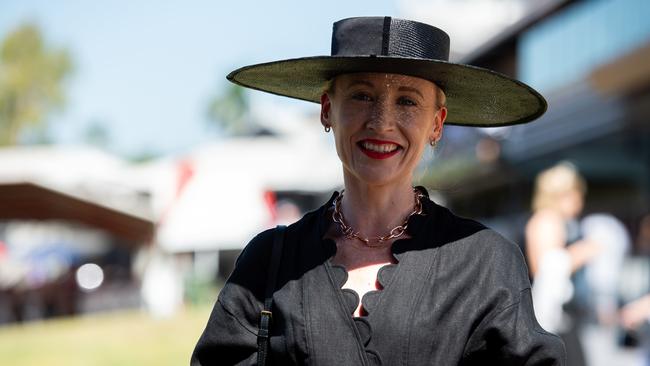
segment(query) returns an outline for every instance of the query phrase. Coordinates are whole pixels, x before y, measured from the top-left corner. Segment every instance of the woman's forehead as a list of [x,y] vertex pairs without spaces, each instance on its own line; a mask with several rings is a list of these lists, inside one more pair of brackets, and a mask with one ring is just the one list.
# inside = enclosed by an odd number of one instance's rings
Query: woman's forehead
[[398,88],[404,86],[425,90],[428,89],[435,89],[435,84],[428,80],[417,77],[399,74],[365,72],[363,73],[356,73],[344,74],[336,76],[336,85],[339,85],[343,87],[349,87],[357,84],[366,85],[374,87],[393,87]]

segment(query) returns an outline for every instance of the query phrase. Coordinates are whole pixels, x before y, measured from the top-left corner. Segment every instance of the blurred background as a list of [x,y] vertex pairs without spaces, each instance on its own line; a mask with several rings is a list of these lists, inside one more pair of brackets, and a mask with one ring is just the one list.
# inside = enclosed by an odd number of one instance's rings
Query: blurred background
[[241,89],[225,81],[225,74],[243,65],[286,58],[329,54],[332,22],[353,15],[387,15],[418,20],[438,26],[451,34],[452,60],[489,68],[522,80],[540,91],[549,100],[548,112],[536,122],[521,126],[484,129],[447,126],[441,144],[423,159],[418,179],[435,200],[459,214],[480,220],[520,245],[528,256],[526,229],[538,174],[555,165],[569,166],[584,179],[583,203],[575,219],[582,235],[599,243],[599,250],[581,265],[584,281],[573,281],[573,292],[585,305],[578,336],[588,365],[647,365],[650,360],[650,96],[650,4],[648,0],[425,0],[297,2],[142,1],[83,2],[79,1],[0,0],[0,363],[10,365],[186,365],[213,303],[239,252],[257,232],[281,223],[290,223],[324,202],[342,183],[342,171],[330,136],[322,132],[317,105]]

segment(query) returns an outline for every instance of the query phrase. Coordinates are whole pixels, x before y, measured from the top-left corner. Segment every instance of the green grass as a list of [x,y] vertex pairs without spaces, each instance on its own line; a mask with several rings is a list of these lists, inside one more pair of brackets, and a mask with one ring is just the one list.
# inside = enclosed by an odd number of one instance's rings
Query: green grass
[[105,366],[188,365],[192,350],[206,323],[210,312],[209,305],[184,310],[174,317],[166,319],[154,319],[142,312],[136,310],[45,321],[0,327],[0,364],[16,366],[41,365],[92,366]]

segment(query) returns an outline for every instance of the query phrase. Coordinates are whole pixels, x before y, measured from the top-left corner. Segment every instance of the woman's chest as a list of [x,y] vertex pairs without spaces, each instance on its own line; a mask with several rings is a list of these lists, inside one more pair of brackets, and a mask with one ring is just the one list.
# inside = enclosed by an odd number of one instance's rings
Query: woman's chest
[[360,255],[354,256],[344,249],[340,249],[331,261],[332,265],[342,267],[345,272],[345,276],[340,287],[343,290],[351,290],[356,296],[353,316],[357,317],[367,315],[367,311],[362,300],[366,294],[382,290],[384,286],[377,276],[384,267],[395,265],[396,260],[389,251],[375,251],[366,256]]

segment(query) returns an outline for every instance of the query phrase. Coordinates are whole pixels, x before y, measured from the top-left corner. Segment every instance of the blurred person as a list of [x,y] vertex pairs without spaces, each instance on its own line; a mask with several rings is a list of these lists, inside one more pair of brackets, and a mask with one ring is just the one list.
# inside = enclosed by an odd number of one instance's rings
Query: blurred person
[[[488,70],[448,62],[449,38],[442,30],[423,23],[386,17],[363,17],[340,20],[333,25],[332,56],[308,57],[249,66],[233,71],[227,79],[244,86],[321,104],[320,119],[326,133],[331,131],[344,173],[344,191],[334,193],[327,203],[286,228],[283,240],[281,227],[266,231],[253,238],[239,257],[235,269],[219,295],[207,325],[196,346],[191,359],[191,365],[398,365],[564,365],[564,351],[561,339],[543,330],[535,320],[524,258],[517,245],[475,221],[458,217],[429,199],[425,188],[412,186],[413,173],[428,144],[434,147],[442,136],[443,123],[489,127],[529,122],[543,113],[547,105],[542,97],[528,86]],[[278,272],[273,271],[272,263],[279,263]]]
[[589,289],[589,297],[594,308],[596,319],[599,323],[605,326],[615,325],[617,321],[619,275],[630,247],[630,236],[624,225],[617,218],[609,214],[599,213],[587,215],[580,223],[581,230],[584,238],[601,246],[600,252],[590,261],[585,265],[585,276]]
[[543,328],[561,336],[565,343],[567,354],[567,365],[586,365],[582,345],[579,339],[580,324],[586,315],[587,310],[583,267],[600,253],[602,248],[598,242],[583,238],[578,220],[583,208],[586,186],[583,179],[571,163],[562,162],[540,173],[536,178],[532,203],[533,213],[526,226],[526,252],[533,282],[532,294],[535,305],[535,312]]
[[[644,360],[646,366],[650,366],[650,215],[646,215],[641,219],[636,243],[634,260],[647,270],[638,271],[636,275],[641,274],[643,278],[637,278],[637,289],[625,289],[629,292],[638,292],[635,294],[628,294],[627,297],[634,296],[634,300],[628,300],[622,307],[619,313],[621,326],[627,331],[627,336],[634,335],[639,345],[643,348]],[[640,295],[639,292],[646,293]]]
[[587,300],[588,310],[581,335],[585,348],[586,359],[590,365],[609,365],[613,364],[638,365],[639,355],[631,350],[620,348],[621,329],[618,323],[618,314],[621,298],[620,285],[625,279],[624,273],[631,244],[631,239],[628,230],[621,221],[611,214],[599,213],[586,215],[579,224],[584,238],[599,243],[603,249],[590,261],[585,266],[585,277],[587,288],[582,295]]
[[650,321],[650,294],[648,294],[627,304],[622,308],[621,315],[621,321],[625,328],[630,329],[634,329],[641,326]]

